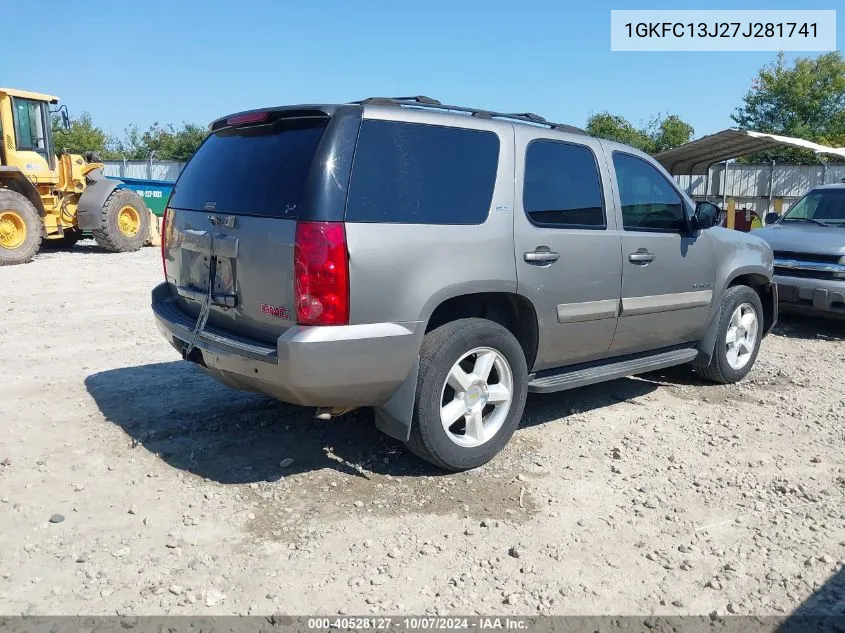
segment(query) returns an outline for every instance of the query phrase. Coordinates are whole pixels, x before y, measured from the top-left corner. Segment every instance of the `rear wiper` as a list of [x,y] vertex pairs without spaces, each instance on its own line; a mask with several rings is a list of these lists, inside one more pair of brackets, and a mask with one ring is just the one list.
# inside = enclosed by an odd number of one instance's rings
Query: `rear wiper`
[[808,222],[823,226],[829,227],[833,225],[814,219],[810,218],[791,218],[787,217],[780,220],[784,222],[790,221],[797,222]]

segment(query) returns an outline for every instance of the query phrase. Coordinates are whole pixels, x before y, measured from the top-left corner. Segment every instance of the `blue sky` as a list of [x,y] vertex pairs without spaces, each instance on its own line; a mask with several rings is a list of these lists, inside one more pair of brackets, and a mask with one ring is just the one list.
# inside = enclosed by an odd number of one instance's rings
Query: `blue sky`
[[[465,2],[440,0],[380,2],[325,0],[308,4],[284,1],[89,0],[82,4],[64,1],[41,0],[34,5],[15,1],[4,6],[4,35],[4,62],[0,71],[0,85],[57,94],[75,115],[87,110],[108,133],[121,134],[126,125],[189,121],[205,124],[220,115],[247,108],[290,103],[346,101],[376,95],[426,94],[445,102],[508,111],[532,111],[554,120],[582,126],[590,114],[606,110],[640,124],[656,113],[675,112],[694,126],[697,137],[732,125],[729,117],[761,65],[773,60],[777,53],[627,53],[610,51],[610,9],[834,9],[838,3],[803,0],[675,2],[639,3],[537,1],[530,3]],[[838,31],[844,34],[845,10],[837,12]],[[49,42],[39,39],[46,26]]]

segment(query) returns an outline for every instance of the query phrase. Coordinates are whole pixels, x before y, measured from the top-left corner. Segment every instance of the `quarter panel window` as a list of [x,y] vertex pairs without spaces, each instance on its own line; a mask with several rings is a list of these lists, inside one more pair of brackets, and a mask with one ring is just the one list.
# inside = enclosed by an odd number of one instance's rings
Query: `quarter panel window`
[[625,230],[667,231],[678,232],[685,228],[685,211],[682,198],[661,173],[653,166],[638,157],[614,151],[613,160],[622,208],[623,226]]
[[585,146],[550,140],[534,140],[528,146],[526,152],[523,192],[523,205],[525,212],[532,223],[541,226],[579,228],[606,228],[600,177],[595,156],[591,150]]
[[499,152],[499,137],[493,132],[462,128],[413,123],[377,120],[363,120],[361,126],[353,164],[346,210],[346,220],[352,222],[367,222],[462,225],[483,223],[488,217],[496,180]]

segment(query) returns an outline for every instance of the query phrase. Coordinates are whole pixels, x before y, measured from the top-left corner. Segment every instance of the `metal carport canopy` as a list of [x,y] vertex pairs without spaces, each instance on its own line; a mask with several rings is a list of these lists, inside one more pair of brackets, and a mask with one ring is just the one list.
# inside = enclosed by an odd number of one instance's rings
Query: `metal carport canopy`
[[833,148],[801,139],[739,129],[727,129],[690,142],[670,150],[656,154],[655,157],[671,175],[706,175],[711,164],[783,146],[788,146],[811,150],[816,153],[834,155],[845,158],[845,148]]

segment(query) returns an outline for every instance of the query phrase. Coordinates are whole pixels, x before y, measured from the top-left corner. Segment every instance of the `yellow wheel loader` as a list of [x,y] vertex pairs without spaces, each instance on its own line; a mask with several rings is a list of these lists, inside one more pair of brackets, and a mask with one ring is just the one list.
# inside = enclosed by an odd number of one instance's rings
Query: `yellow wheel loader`
[[66,129],[69,125],[66,107],[51,110],[50,106],[58,103],[58,98],[48,95],[0,87],[0,266],[29,262],[43,244],[71,246],[86,232],[90,232],[100,246],[109,251],[120,252],[139,250],[150,238],[150,212],[140,197],[117,180],[105,178],[102,165],[92,153],[85,157],[64,152],[57,156],[52,131],[52,116],[58,114]]

